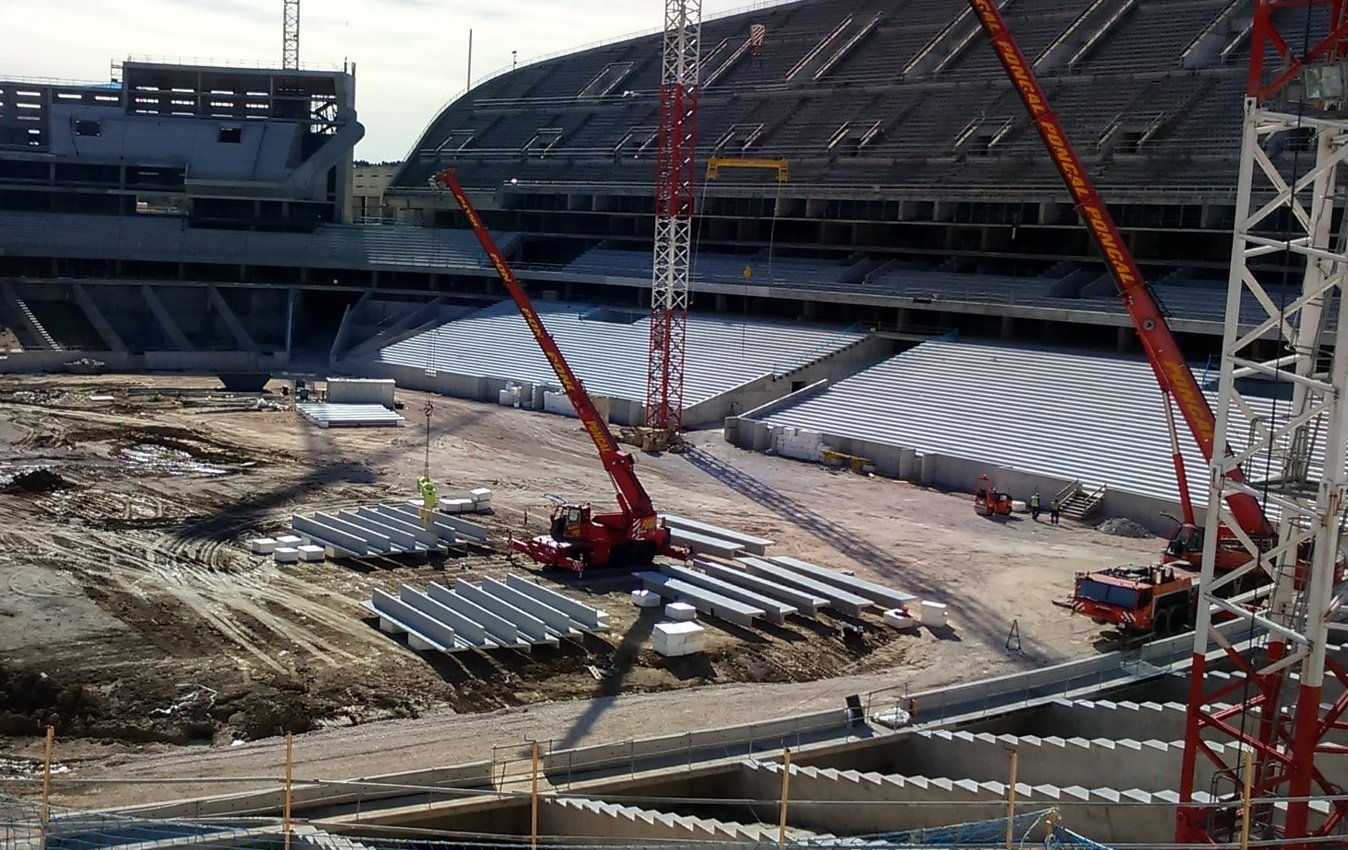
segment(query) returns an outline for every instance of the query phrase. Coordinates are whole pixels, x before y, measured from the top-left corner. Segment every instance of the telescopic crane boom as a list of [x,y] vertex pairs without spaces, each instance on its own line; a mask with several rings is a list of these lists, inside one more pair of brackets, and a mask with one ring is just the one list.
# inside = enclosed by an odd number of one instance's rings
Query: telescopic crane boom
[[528,540],[513,540],[511,546],[542,564],[580,571],[584,568],[648,564],[658,553],[682,559],[687,553],[671,545],[668,529],[662,526],[648,494],[635,473],[633,455],[621,450],[592,400],[570,366],[468,198],[452,170],[447,169],[430,178],[432,187],[449,190],[466,216],[471,227],[552,368],[590,438],[615,488],[619,509],[618,513],[592,514],[589,504],[560,504],[553,513],[550,534]]
[[[1135,261],[1063,129],[994,0],[968,0],[1072,196],[1098,250],[1105,259],[1125,307],[1130,316],[1165,399],[1169,418],[1172,404],[1178,408],[1206,461],[1211,461],[1215,450],[1216,417],[1178,346],[1159,305],[1146,284]],[[1187,480],[1177,442],[1172,438],[1172,450],[1186,517],[1166,555],[1199,563],[1202,543],[1189,508]],[[1242,530],[1265,549],[1277,535],[1256,499],[1247,493],[1232,490],[1227,501]],[[1244,480],[1240,467],[1232,467],[1226,476],[1235,483]],[[1243,546],[1238,553],[1242,561],[1249,560]],[[1230,456],[1229,445],[1221,448]]]

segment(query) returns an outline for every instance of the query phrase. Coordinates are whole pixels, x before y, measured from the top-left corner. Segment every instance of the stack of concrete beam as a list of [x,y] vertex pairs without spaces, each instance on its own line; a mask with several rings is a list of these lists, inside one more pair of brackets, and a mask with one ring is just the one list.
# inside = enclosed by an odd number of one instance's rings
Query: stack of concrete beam
[[731,545],[738,544],[739,548],[735,551],[742,551],[748,554],[761,556],[766,554],[767,547],[772,546],[774,541],[676,515],[661,514],[660,518],[671,531],[680,532],[687,532],[718,541],[725,541]]
[[662,598],[687,603],[701,613],[743,626],[751,626],[754,620],[763,618],[767,615],[763,608],[754,607],[705,587],[660,572],[642,571],[635,574],[649,591],[659,594]]
[[536,645],[558,646],[561,638],[576,638],[587,632],[609,631],[608,614],[515,575],[507,575],[504,583],[485,576],[479,585],[459,580],[452,589],[431,581],[424,592],[403,584],[396,596],[377,589],[365,607],[380,619],[380,628],[387,633],[407,635],[409,646],[420,651],[454,652],[508,648],[528,649]]
[[[463,493],[440,498],[437,504],[437,509],[441,512],[451,514],[474,513],[490,513],[492,509],[492,502],[493,490],[481,487],[472,489]],[[413,507],[419,507],[422,503],[418,500],[410,500],[409,505]]]
[[291,526],[300,543],[325,547],[327,557],[344,558],[360,558],[410,554],[441,554],[461,539],[485,542],[487,536],[484,527],[457,518],[436,514],[431,516],[429,524],[422,519],[416,507],[405,505],[374,505],[306,515],[292,514]]
[[301,403],[296,405],[296,409],[303,418],[321,428],[369,426],[398,427],[405,425],[405,421],[402,416],[380,404],[345,404]]

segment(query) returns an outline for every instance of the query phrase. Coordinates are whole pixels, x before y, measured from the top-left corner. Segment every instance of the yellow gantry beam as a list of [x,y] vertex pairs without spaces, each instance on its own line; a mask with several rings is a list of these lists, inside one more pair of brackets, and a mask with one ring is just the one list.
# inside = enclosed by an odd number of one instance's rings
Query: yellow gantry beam
[[782,184],[789,181],[789,168],[787,159],[753,159],[722,157],[710,157],[707,163],[706,180],[713,180],[717,178],[721,168],[744,168],[775,169],[777,173],[777,181]]

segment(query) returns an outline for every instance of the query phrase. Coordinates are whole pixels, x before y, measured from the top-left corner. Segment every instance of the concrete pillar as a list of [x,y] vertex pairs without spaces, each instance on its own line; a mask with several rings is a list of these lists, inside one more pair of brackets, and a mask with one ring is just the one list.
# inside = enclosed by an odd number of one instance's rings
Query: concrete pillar
[[802,304],[802,317],[807,320],[814,320],[816,313],[816,302],[810,301],[804,301]]
[[901,333],[907,325],[909,312],[908,308],[900,307],[895,310],[895,316],[896,330]]
[[1116,351],[1121,352],[1127,352],[1130,348],[1134,333],[1133,329],[1125,327],[1119,327],[1116,332]]
[[723,293],[717,293],[715,296],[715,311],[719,313],[721,312],[725,312],[727,308],[727,296]]
[[1014,328],[1014,317],[1007,315],[1001,317],[1000,336],[1001,340],[1008,340],[1012,339]]

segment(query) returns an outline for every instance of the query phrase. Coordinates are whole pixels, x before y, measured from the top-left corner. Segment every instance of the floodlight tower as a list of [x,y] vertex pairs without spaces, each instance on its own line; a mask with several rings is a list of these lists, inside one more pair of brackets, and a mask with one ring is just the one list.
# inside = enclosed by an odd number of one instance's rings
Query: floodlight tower
[[283,0],[283,46],[282,69],[299,69],[300,0]]
[[[1213,457],[1177,824],[1177,841],[1202,844],[1241,839],[1274,842],[1281,847],[1311,847],[1320,836],[1341,834],[1348,825],[1348,800],[1311,800],[1344,793],[1325,776],[1328,761],[1348,759],[1342,735],[1348,703],[1348,672],[1326,649],[1340,601],[1335,586],[1348,491],[1344,471],[1348,426],[1348,313],[1343,312],[1348,228],[1338,166],[1348,158],[1348,67],[1343,52],[1348,29],[1345,0],[1255,0],[1218,399],[1216,437],[1233,448]],[[1224,505],[1232,490],[1257,497],[1279,524],[1274,548],[1260,553]],[[1254,556],[1248,565],[1217,578],[1213,567],[1221,522],[1232,529]],[[1272,580],[1266,604],[1243,607],[1227,593],[1261,574]],[[1271,402],[1244,393],[1238,379],[1273,381],[1291,389],[1291,399]],[[1206,675],[1204,654],[1212,640],[1221,646],[1236,671],[1231,679]],[[1213,626],[1213,612],[1238,620],[1221,637]],[[1299,291],[1274,287],[1292,272],[1300,279]],[[1250,474],[1240,483],[1225,474],[1240,462]],[[1325,322],[1338,301],[1337,327]],[[1327,675],[1341,687],[1323,689]],[[1290,177],[1276,162],[1293,163]],[[1328,31],[1320,41],[1307,34]]]
[[696,114],[700,73],[701,0],[666,0],[658,136],[651,321],[645,425],[669,434],[682,430],[685,340],[692,244],[692,219],[694,203]]

